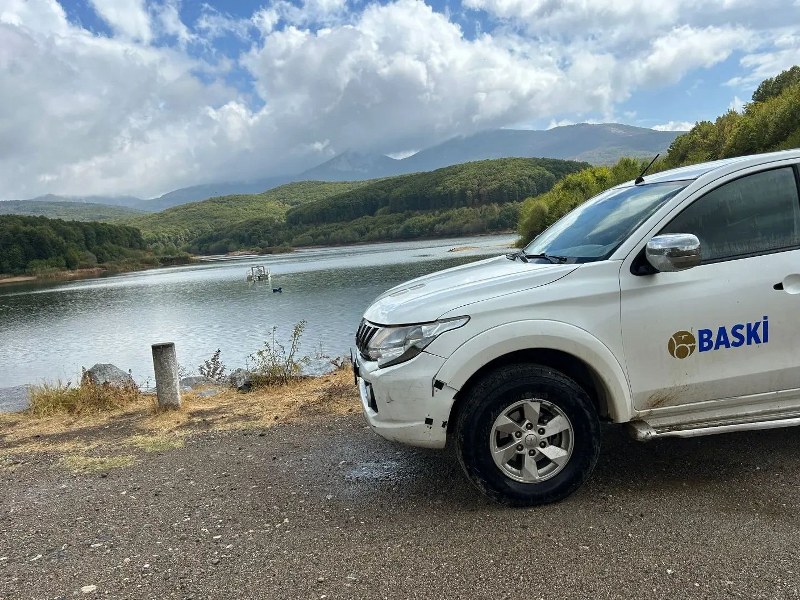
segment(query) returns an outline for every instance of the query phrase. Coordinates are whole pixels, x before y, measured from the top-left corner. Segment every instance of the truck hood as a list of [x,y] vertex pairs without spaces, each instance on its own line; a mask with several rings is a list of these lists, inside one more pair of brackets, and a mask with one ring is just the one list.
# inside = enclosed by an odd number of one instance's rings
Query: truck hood
[[489,299],[546,285],[563,277],[578,268],[578,264],[555,264],[531,262],[527,263],[500,256],[441,271],[417,278],[394,287],[375,299],[364,315],[367,320],[380,325],[400,325],[434,321],[445,313],[464,306]]

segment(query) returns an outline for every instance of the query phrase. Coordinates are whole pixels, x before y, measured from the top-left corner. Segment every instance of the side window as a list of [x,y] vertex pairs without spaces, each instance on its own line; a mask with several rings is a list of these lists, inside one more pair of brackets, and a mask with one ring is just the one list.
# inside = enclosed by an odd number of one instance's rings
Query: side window
[[800,204],[793,168],[786,167],[749,175],[725,184],[696,200],[664,228],[661,233],[693,233],[700,239],[702,262],[711,262],[780,250],[800,246]]

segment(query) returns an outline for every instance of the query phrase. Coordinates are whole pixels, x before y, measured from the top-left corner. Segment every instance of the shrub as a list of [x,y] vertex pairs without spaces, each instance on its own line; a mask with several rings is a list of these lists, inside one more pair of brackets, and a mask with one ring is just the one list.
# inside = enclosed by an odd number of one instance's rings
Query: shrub
[[298,357],[300,341],[306,325],[306,321],[302,320],[293,327],[288,349],[283,345],[276,341],[277,326],[273,326],[271,340],[266,341],[262,349],[250,355],[253,364],[254,382],[256,386],[276,385],[284,385],[293,380],[301,377],[303,365],[308,364],[310,360],[309,356]]
[[217,349],[208,360],[198,367],[200,375],[209,379],[219,382],[225,378],[226,367],[222,362],[220,358],[221,350]]
[[69,381],[65,384],[59,381],[54,384],[46,383],[29,387],[30,406],[26,410],[27,414],[38,417],[67,413],[76,415],[94,412],[98,412],[120,408],[138,399],[140,395],[139,389],[135,385],[123,387],[116,387],[105,384],[101,385],[94,384],[84,376],[80,386],[73,387]]

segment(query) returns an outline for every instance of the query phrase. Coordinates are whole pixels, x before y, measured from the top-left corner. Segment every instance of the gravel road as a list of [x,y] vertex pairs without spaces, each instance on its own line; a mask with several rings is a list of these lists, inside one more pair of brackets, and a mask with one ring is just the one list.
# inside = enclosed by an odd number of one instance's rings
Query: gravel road
[[201,434],[190,438],[184,448],[139,456],[134,466],[85,475],[70,474],[48,455],[25,455],[21,465],[0,467],[0,598],[263,598],[267,599],[380,598],[779,598],[800,596],[800,428],[643,444],[632,441],[618,428],[607,428],[600,461],[591,481],[572,497],[556,505],[532,509],[509,509],[486,502],[464,479],[452,454],[410,449],[385,442],[366,429],[360,416],[353,415],[247,431]]

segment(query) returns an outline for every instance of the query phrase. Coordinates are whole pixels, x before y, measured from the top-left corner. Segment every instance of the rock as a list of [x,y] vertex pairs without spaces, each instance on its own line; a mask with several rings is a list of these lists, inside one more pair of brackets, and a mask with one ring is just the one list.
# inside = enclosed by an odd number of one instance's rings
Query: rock
[[89,585],[81,587],[81,592],[85,594],[89,594],[94,592],[98,589],[96,585]]
[[230,374],[228,379],[231,386],[242,392],[251,390],[253,385],[252,374],[244,369],[238,368]]
[[107,385],[113,387],[136,387],[136,384],[130,374],[120,369],[113,364],[103,363],[98,363],[89,369],[84,371],[83,378],[96,385]]
[[180,386],[183,391],[189,391],[194,388],[209,385],[213,385],[217,382],[209,378],[201,376],[193,376],[180,379]]

